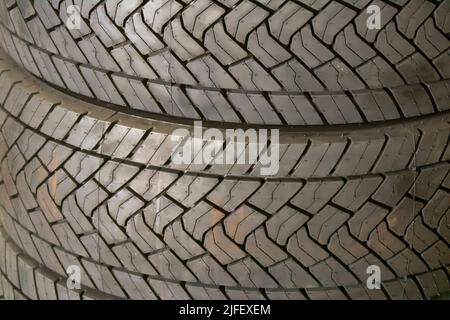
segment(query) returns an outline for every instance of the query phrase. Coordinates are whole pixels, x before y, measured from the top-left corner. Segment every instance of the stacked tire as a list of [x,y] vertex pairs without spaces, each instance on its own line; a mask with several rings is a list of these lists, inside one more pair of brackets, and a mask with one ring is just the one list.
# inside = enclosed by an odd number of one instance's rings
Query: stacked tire
[[[83,1],[61,0],[7,0],[0,3],[0,298],[13,299],[432,299],[450,292],[450,1],[431,0],[370,1],[326,0],[103,0]],[[268,176],[260,174],[260,163],[174,163],[170,157],[182,138],[173,134],[178,128],[193,132],[194,121],[202,121],[204,128],[279,129],[279,170]],[[369,266],[379,267],[382,287],[372,290],[367,285]],[[368,29],[368,6],[380,7],[380,28]],[[73,265],[80,269],[81,287],[71,287]],[[204,140],[199,153],[211,142]]]

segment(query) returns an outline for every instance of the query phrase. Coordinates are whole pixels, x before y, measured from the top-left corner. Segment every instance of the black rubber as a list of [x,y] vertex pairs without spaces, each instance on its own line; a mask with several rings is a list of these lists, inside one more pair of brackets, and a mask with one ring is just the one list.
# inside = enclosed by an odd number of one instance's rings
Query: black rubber
[[[64,27],[66,7],[73,1],[7,1],[0,2],[0,72],[0,296],[9,299],[427,299],[443,297],[450,291],[450,107],[448,58],[449,2],[417,1],[374,2],[383,7],[382,31],[364,31],[366,1],[236,1],[114,0],[82,2],[82,29],[71,34]],[[177,129],[193,130],[192,119],[203,119],[205,127],[225,128],[270,126],[280,129],[280,170],[272,176],[261,175],[259,163],[219,165],[214,163],[180,165],[170,161],[174,146],[180,141],[172,132]],[[82,268],[81,290],[68,290],[66,269],[73,264]],[[368,265],[381,267],[382,290],[369,290],[366,285]],[[321,87],[302,88],[288,71],[276,72],[288,67],[310,77],[306,83],[324,82]],[[151,62],[167,55],[173,79],[155,70],[162,62]],[[256,88],[247,87],[244,75],[259,68]],[[149,10],[160,11],[152,25],[145,18]],[[332,84],[331,69],[344,81]],[[294,45],[300,36],[308,52]],[[127,54],[138,68],[125,64]],[[92,49],[100,55],[96,66]],[[180,43],[191,49],[182,52]],[[208,74],[212,83],[202,82]],[[376,67],[381,74],[370,73]]]
[[[286,175],[264,178],[255,174],[245,165],[202,168],[193,165],[182,168],[170,165],[170,131],[177,127],[112,111],[77,100],[32,79],[5,58],[0,64],[1,174],[0,196],[2,224],[11,240],[37,266],[42,266],[63,278],[68,265],[80,265],[83,271],[83,286],[120,298],[278,298],[364,298],[431,297],[448,289],[449,240],[450,152],[447,143],[449,128],[448,117],[438,116],[419,122],[411,122],[401,127],[318,132],[281,132],[281,140],[287,140],[286,149],[298,149],[307,138],[305,150],[292,161],[281,162],[280,172]],[[377,161],[362,155],[354,156],[364,143],[353,140],[376,136],[379,131],[386,133]],[[385,285],[382,291],[365,290],[366,268],[372,264],[380,265]],[[357,174],[336,174],[340,171],[330,161],[335,157],[343,167],[347,160],[362,171]],[[3,274],[17,278],[17,266],[2,263]],[[295,162],[299,168],[309,165],[309,175],[299,176],[289,166]],[[408,293],[395,278],[409,278]],[[348,145],[337,144],[344,134]],[[388,133],[392,129],[395,140]],[[328,150],[321,156],[319,150]]]
[[[145,1],[141,0],[49,1],[11,0],[0,3],[0,43],[16,61],[38,77],[69,92],[131,110],[144,111],[150,116],[163,115],[176,122],[185,119],[201,119],[207,121],[267,125],[326,125],[376,122],[414,117],[448,110],[450,69],[449,2],[424,0],[400,1],[339,1],[229,0],[225,1],[207,0],[185,1],[167,0]],[[369,14],[366,9],[371,3],[381,7],[381,30],[368,30],[366,24]],[[67,29],[68,8],[75,3],[80,9],[80,29]]]

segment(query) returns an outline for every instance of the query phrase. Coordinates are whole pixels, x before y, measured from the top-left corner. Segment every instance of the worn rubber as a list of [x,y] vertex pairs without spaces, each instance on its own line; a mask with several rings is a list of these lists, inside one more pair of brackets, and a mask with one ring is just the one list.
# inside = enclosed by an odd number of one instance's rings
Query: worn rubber
[[[82,290],[76,297],[92,291],[92,297],[131,299],[423,299],[435,297],[449,291],[450,239],[450,115],[444,113],[394,124],[375,124],[367,128],[350,125],[344,128],[300,129],[282,128],[280,134],[283,154],[278,175],[261,177],[255,165],[173,165],[169,158],[175,141],[172,130],[191,126],[152,120],[94,105],[61,92],[21,71],[6,55],[0,52],[0,209],[3,243],[0,247],[1,266],[5,296],[37,298],[41,295],[55,298],[53,284],[64,281],[68,265],[79,265],[82,269]],[[379,265],[382,271],[382,290],[368,290],[365,285],[367,265]],[[51,276],[49,292],[37,283],[36,272],[42,269]]]
[[[100,299],[104,300],[117,298],[89,288],[83,288],[79,290],[71,290],[67,288],[66,283],[67,279],[44,267],[28,256],[8,238],[5,235],[4,230],[0,229],[0,252],[3,256],[0,260],[0,299],[19,300],[96,300]],[[378,292],[368,291],[362,284],[346,288],[345,295],[338,288],[330,288],[326,290],[305,289],[306,297],[296,292],[268,292],[269,297],[273,299],[344,299],[353,298],[392,299],[396,300],[434,298],[449,299],[445,292],[448,288],[448,282],[445,269],[438,269],[408,278],[388,281],[384,282],[384,291],[388,296],[383,295]],[[140,278],[132,275],[128,277],[119,276],[123,283],[128,286],[133,299],[152,299],[156,298],[151,292],[149,285],[152,281],[145,282]],[[214,293],[214,289],[186,286],[187,291],[193,293],[190,297],[211,298],[211,295],[204,295],[207,291]],[[264,297],[253,290],[237,294],[237,298],[260,299]],[[231,295],[238,291],[229,290]],[[222,298],[216,294],[215,298]]]
[[83,287],[79,290],[76,289],[72,290],[67,287],[67,276],[62,276],[47,268],[30,257],[11,240],[0,226],[0,297],[9,300],[104,300],[117,299],[117,297],[110,296],[99,291]]
[[[214,122],[267,125],[304,125],[319,126],[390,121],[395,119],[416,118],[448,110],[450,93],[450,44],[449,1],[426,0],[376,1],[362,0],[287,1],[281,0],[157,0],[153,1],[135,0],[52,1],[9,0],[0,2],[0,44],[15,60],[36,76],[72,94],[141,115],[160,116],[179,123],[191,118]],[[366,21],[369,16],[366,10],[371,3],[381,7],[381,30],[367,30]],[[66,27],[68,7],[74,4],[81,7],[81,28],[73,31]]]

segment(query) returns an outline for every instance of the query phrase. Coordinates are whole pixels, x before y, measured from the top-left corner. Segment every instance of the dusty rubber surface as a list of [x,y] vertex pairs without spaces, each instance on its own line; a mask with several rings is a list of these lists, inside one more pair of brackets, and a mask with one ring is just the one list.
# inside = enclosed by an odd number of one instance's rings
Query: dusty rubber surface
[[[450,235],[449,222],[450,176],[449,117],[445,113],[396,125],[342,130],[282,130],[280,139],[288,148],[303,148],[280,162],[280,174],[266,179],[246,165],[176,167],[170,163],[170,132],[181,125],[164,123],[134,116],[87,103],[60,92],[32,77],[3,54],[0,63],[0,148],[1,170],[0,195],[1,210],[0,265],[4,295],[8,298],[235,299],[412,299],[432,298],[449,291]],[[71,264],[82,267],[82,287],[80,291],[68,292],[65,286],[66,270]],[[366,289],[367,266],[376,264],[382,269],[382,290]],[[360,150],[372,150],[370,155]]]
[[[0,3],[0,43],[16,61],[38,77],[73,94],[137,112],[166,116],[176,121],[199,119],[215,122],[268,125],[328,125],[378,122],[422,116],[445,111],[449,109],[450,45],[449,2],[425,0],[377,1],[337,1],[229,0],[225,1],[207,0],[182,1],[168,0],[144,1],[97,0],[80,2],[80,29],[67,29],[68,12],[73,1],[8,1]],[[371,3],[381,8],[381,30],[367,30],[366,21],[369,15],[365,9]]]
[[[425,299],[449,297],[450,261],[450,2],[426,0],[375,1],[245,0],[104,0],[80,1],[80,29],[67,29],[69,1],[0,0],[0,86],[0,299]],[[280,128],[280,168],[270,176],[261,175],[260,164],[173,163],[171,156],[180,139],[172,131],[182,128],[193,132],[192,119],[203,120],[206,127]],[[367,5],[377,4],[382,8],[381,30],[367,30]],[[381,267],[382,290],[367,290],[368,265]],[[67,268],[74,265],[81,267],[81,289],[69,290]],[[210,141],[201,141],[201,151],[205,151]]]

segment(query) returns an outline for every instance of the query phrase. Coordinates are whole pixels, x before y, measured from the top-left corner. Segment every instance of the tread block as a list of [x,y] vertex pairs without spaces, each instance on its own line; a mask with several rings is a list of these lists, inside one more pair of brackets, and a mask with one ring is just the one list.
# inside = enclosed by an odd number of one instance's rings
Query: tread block
[[348,220],[349,214],[331,206],[326,205],[321,211],[314,215],[312,219],[309,220],[307,224],[310,235],[321,244],[326,245],[329,240],[331,235],[342,225]]
[[292,236],[289,239],[287,247],[287,251],[293,255],[301,264],[307,267],[314,265],[321,261],[325,259],[329,256],[328,252],[321,248],[321,246],[314,241],[312,239],[308,234],[306,227],[302,227]]
[[291,235],[295,232],[308,221],[308,217],[300,212],[292,208],[288,207],[284,207],[276,213],[266,221],[265,226],[266,227],[268,236],[275,241],[280,245],[285,245]]
[[224,220],[224,224],[225,230],[227,234],[231,239],[240,244],[244,244],[247,238],[253,230],[254,230],[266,220],[265,216],[245,205],[243,205],[231,214],[227,216]]

